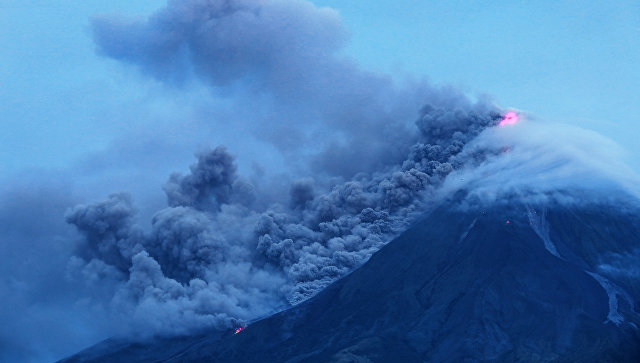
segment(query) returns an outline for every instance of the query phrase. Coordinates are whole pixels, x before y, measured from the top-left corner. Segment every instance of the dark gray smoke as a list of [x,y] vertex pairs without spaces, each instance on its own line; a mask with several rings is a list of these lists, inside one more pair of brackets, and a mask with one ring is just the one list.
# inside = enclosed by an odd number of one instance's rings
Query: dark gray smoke
[[[275,171],[270,163],[262,166],[264,173],[242,174],[232,154],[222,147],[202,151],[188,171],[171,175],[163,187],[167,202],[148,218],[150,206],[123,193],[110,194],[104,201],[80,204],[66,211],[67,226],[59,226],[64,208],[77,202],[73,199],[36,195],[29,206],[3,203],[1,226],[21,229],[16,235],[34,234],[30,240],[46,245],[56,269],[25,269],[25,281],[39,281],[33,270],[65,282],[43,284],[58,287],[51,299],[68,311],[69,306],[105,324],[100,333],[181,334],[208,327],[223,328],[251,320],[305,300],[361,264],[411,222],[446,176],[461,166],[455,157],[471,138],[497,121],[499,111],[487,99],[473,102],[454,89],[433,87],[425,81],[398,81],[385,74],[365,71],[341,54],[348,36],[336,12],[299,0],[265,1],[175,0],[146,19],[131,20],[106,16],[96,17],[91,24],[99,53],[137,68],[140,72],[178,91],[204,85],[216,99],[224,98],[226,110],[204,109],[202,113],[211,115],[210,129],[225,127],[247,130],[242,145],[251,145],[256,140],[281,153],[283,167]],[[129,136],[122,139],[100,157],[89,157],[85,163],[108,178],[122,161],[128,168],[119,178],[137,180],[172,156],[165,149],[169,137],[158,131],[147,137]],[[2,298],[14,310],[49,298],[21,292]],[[23,279],[6,280],[4,291],[20,291]],[[230,149],[241,154],[256,152],[239,148],[230,140]],[[54,205],[42,205],[47,215],[38,214],[38,199]],[[7,261],[13,276],[21,276],[13,261]],[[3,342],[21,343],[28,340],[1,337]],[[49,256],[42,256],[30,265],[40,266]],[[6,233],[2,243],[20,239]],[[53,228],[45,218],[58,217]],[[140,170],[139,165],[147,162],[153,166]],[[19,219],[15,210],[30,214]],[[169,129],[179,135],[178,126]],[[1,198],[8,202],[11,193]],[[25,336],[35,332],[23,330]]]
[[[11,362],[52,361],[57,358],[74,353],[79,348],[106,338],[106,320],[99,310],[81,302],[100,288],[95,285],[90,292],[64,279],[69,260],[73,255],[73,228],[65,223],[62,217],[69,206],[79,202],[69,178],[62,174],[38,170],[34,172],[26,172],[9,180],[3,179],[0,185],[0,319],[0,362]],[[92,321],[92,328],[87,330],[86,321]],[[102,297],[95,297],[102,302]]]
[[219,147],[211,152],[198,155],[198,163],[191,166],[191,174],[186,176],[182,176],[176,173],[171,175],[170,179],[163,188],[168,198],[168,204],[173,207],[178,206],[192,206],[201,209],[217,209],[220,204],[228,203],[234,190],[234,183],[237,179],[236,172],[236,167],[233,163],[233,158],[227,153],[225,148]]
[[94,39],[101,54],[134,66],[144,74],[171,85],[205,84],[215,93],[231,97],[238,103],[238,109],[250,119],[225,120],[241,125],[249,124],[253,135],[272,144],[285,155],[288,167],[329,174],[350,177],[360,172],[375,172],[403,160],[409,149],[417,140],[413,123],[417,112],[427,101],[431,110],[426,117],[438,121],[442,135],[464,129],[464,124],[447,124],[449,120],[463,119],[457,113],[467,113],[480,106],[471,104],[460,92],[450,89],[438,89],[423,81],[398,82],[388,75],[363,70],[341,54],[348,37],[337,13],[329,8],[318,8],[306,1],[296,0],[278,1],[174,0],[146,19],[127,19],[110,16],[96,17],[92,23]]
[[122,272],[126,272],[131,266],[131,259],[141,248],[137,245],[140,238],[138,233],[134,232],[133,225],[134,212],[130,196],[123,193],[110,195],[107,200],[89,205],[79,205],[68,212],[66,218],[67,222],[73,224],[85,237],[85,242],[78,251],[78,255],[87,260],[96,258]]
[[[131,328],[138,332],[176,334],[206,327],[228,327],[303,301],[366,261],[376,251],[406,227],[415,215],[421,213],[428,198],[456,166],[455,159],[466,143],[484,129],[497,123],[500,114],[483,105],[477,105],[480,112],[473,109],[448,113],[430,106],[425,107],[417,122],[416,140],[405,158],[385,172],[361,173],[346,181],[330,184],[307,178],[292,181],[289,190],[276,204],[253,203],[251,199],[234,197],[256,189],[238,176],[234,159],[222,146],[199,154],[188,175],[173,174],[164,188],[169,205],[153,217],[150,231],[145,233],[136,225],[131,200],[126,194],[113,194],[106,201],[74,207],[66,219],[85,235],[76,255],[83,261],[77,269],[92,280],[109,279],[118,285],[109,306],[116,314],[130,316]],[[444,117],[455,126],[444,128],[440,121]],[[429,129],[431,123],[439,132]]]
[[168,206],[155,214],[149,227],[137,222],[131,199],[125,194],[112,194],[106,201],[74,207],[66,217],[83,235],[72,264],[74,275],[91,282],[102,281],[113,288],[104,305],[117,319],[130,322],[124,330],[150,334],[180,334],[207,327],[229,327],[305,300],[361,264],[410,223],[447,175],[463,164],[456,160],[466,143],[499,120],[499,110],[488,100],[473,102],[454,89],[432,87],[423,81],[398,84],[389,76],[365,71],[339,54],[347,38],[339,18],[333,10],[317,8],[304,0],[266,1],[181,0],[168,2],[167,6],[143,21],[101,16],[92,21],[94,38],[101,54],[135,66],[143,73],[172,86],[200,82],[215,92],[234,97],[243,115],[250,108],[255,116],[250,122],[255,133],[281,150],[290,175],[240,177],[233,157],[223,146],[201,152],[187,175],[173,173],[164,187]]

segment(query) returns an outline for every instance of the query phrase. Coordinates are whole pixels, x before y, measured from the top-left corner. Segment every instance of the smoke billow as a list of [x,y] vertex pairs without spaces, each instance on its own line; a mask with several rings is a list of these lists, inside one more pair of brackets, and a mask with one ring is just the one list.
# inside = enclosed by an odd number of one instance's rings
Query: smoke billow
[[[110,306],[116,312],[133,318],[129,328],[147,333],[184,333],[203,327],[230,327],[303,301],[362,264],[422,213],[437,196],[465,188],[472,198],[508,200],[516,192],[519,198],[540,198],[556,192],[565,194],[565,200],[573,197],[567,190],[589,191],[604,188],[631,193],[621,176],[630,176],[604,152],[592,150],[594,145],[613,146],[595,134],[556,125],[552,127],[526,122],[506,128],[496,126],[501,116],[494,111],[447,112],[427,105],[416,122],[416,143],[410,147],[405,159],[385,171],[358,174],[352,178],[328,186],[309,177],[293,181],[280,201],[268,204],[256,202],[260,194],[239,198],[233,196],[261,189],[237,176],[234,158],[222,147],[201,153],[187,175],[173,174],[165,187],[168,206],[154,215],[150,232],[142,232],[132,221],[134,213],[127,195],[113,194],[107,201],[75,207],[66,218],[86,236],[78,252],[87,270],[95,269],[118,284]],[[619,256],[601,268],[613,271],[626,257]],[[572,138],[552,136],[560,129],[574,133]],[[601,160],[583,159],[600,155]]]
[[[81,302],[88,296],[94,296],[95,286],[90,290],[85,290],[64,278],[64,274],[73,252],[73,227],[64,223],[65,209],[79,201],[70,180],[63,174],[38,170],[35,172],[26,172],[9,180],[3,178],[0,188],[0,294],[0,361],[11,362],[51,361],[107,337],[104,332],[108,330],[106,320],[98,308]],[[86,321],[92,321],[91,330],[85,326]]]
[[[157,212],[151,222],[151,230],[143,232],[134,222],[135,215],[130,198],[125,194],[113,194],[106,201],[74,207],[66,217],[85,237],[77,251],[75,265],[81,276],[91,282],[104,279],[115,286],[108,308],[131,323],[126,328],[138,334],[180,334],[207,327],[228,328],[303,301],[362,264],[373,254],[405,228],[439,196],[464,189],[472,199],[510,200],[515,192],[518,198],[542,198],[554,193],[564,193],[565,202],[574,196],[567,191],[586,191],[616,185],[623,189],[622,179],[613,175],[603,175],[601,162],[581,159],[586,155],[608,157],[606,152],[592,152],[593,145],[612,146],[594,134],[556,125],[550,128],[526,121],[508,128],[495,127],[501,117],[492,110],[483,114],[471,111],[447,113],[429,106],[424,108],[416,123],[416,143],[410,147],[405,160],[386,170],[374,173],[360,173],[353,178],[329,185],[309,177],[291,181],[289,190],[278,202],[264,203],[260,201],[261,186],[252,184],[237,175],[235,161],[225,148],[220,147],[197,154],[198,160],[186,175],[172,174],[164,188],[167,198],[167,207]],[[573,143],[549,133],[559,129],[573,132]],[[614,270],[625,258],[619,257],[602,269]],[[616,167],[609,159],[610,171]],[[438,123],[444,118],[446,127]]]
[[451,162],[463,149],[464,144],[484,128],[497,124],[498,113],[457,112],[446,117],[456,125],[435,135],[428,126],[431,119],[440,117],[444,113],[427,106],[418,122],[417,143],[411,147],[406,159],[386,172],[362,173],[351,179],[326,188],[311,178],[295,179],[280,203],[254,203],[253,186],[238,176],[233,158],[222,146],[202,153],[187,175],[172,174],[164,188],[168,206],[153,217],[150,231],[145,232],[133,222],[135,214],[130,198],[125,194],[113,194],[106,201],[74,207],[66,217],[86,237],[79,246],[75,268],[92,281],[102,278],[109,279],[117,285],[110,305],[116,315],[130,315],[131,328],[138,332],[175,334],[206,327],[223,328],[264,315],[308,298],[361,264],[411,222],[413,216],[421,212],[424,201],[455,167]]
[[149,227],[139,221],[131,199],[126,193],[111,194],[105,201],[76,206],[67,213],[67,219],[83,236],[70,263],[70,274],[85,282],[110,287],[99,297],[117,321],[129,322],[123,332],[174,334],[207,327],[227,327],[262,316],[307,299],[366,260],[412,221],[422,211],[423,203],[458,165],[454,160],[467,142],[499,119],[499,110],[488,100],[471,101],[451,88],[436,88],[423,81],[399,84],[389,76],[363,70],[340,53],[348,38],[336,11],[317,7],[303,0],[263,1],[184,0],[171,2],[148,18],[130,20],[112,16],[95,17],[92,23],[94,39],[101,54],[136,67],[144,74],[172,86],[185,87],[194,82],[206,85],[213,93],[234,99],[243,114],[251,107],[254,119],[247,121],[256,133],[252,135],[272,144],[281,151],[290,175],[242,177],[232,155],[223,147],[201,151],[187,174],[173,173],[163,187],[167,200],[166,208],[156,212]]
[[212,151],[199,154],[197,164],[191,166],[191,174],[183,176],[177,173],[172,174],[169,180],[163,188],[167,196],[169,206],[191,206],[200,209],[216,209],[223,204],[228,204],[232,199],[246,204],[253,200],[253,190],[251,185],[237,176],[233,157],[229,155],[224,147],[219,147]]
[[429,104],[428,120],[437,120],[440,131],[431,131],[434,135],[463,130],[464,122],[452,125],[448,121],[465,119],[454,113],[474,110],[481,113],[492,106],[486,101],[473,104],[461,93],[452,89],[434,87],[423,81],[398,82],[388,75],[363,70],[341,53],[348,38],[337,12],[327,8],[318,8],[304,0],[271,1],[175,0],[146,19],[127,19],[111,16],[97,16],[92,23],[94,39],[101,54],[133,66],[146,75],[172,86],[195,83],[207,85],[213,93],[234,99],[243,115],[249,110],[248,120],[233,120],[234,124],[251,124],[252,135],[269,142],[285,154],[287,166],[334,175],[351,177],[359,172],[373,172],[403,160],[410,146],[417,141],[413,123],[417,112],[425,103]]
[[[563,171],[554,152],[540,154],[537,143],[547,136],[520,130],[527,125],[496,129],[501,111],[485,98],[473,103],[457,90],[435,88],[422,81],[398,86],[390,77],[362,70],[339,54],[347,35],[335,11],[320,9],[304,1],[258,1],[187,0],[173,1],[147,19],[135,20],[100,16],[93,20],[94,38],[102,54],[137,67],[142,73],[173,86],[197,81],[238,100],[240,107],[256,107],[256,132],[282,152],[286,163],[299,177],[284,177],[276,183],[266,177],[242,178],[233,157],[223,146],[201,152],[187,175],[173,173],[163,188],[168,205],[153,216],[149,231],[138,225],[130,198],[125,194],[112,194],[106,201],[74,207],[66,217],[84,236],[73,262],[76,276],[93,281],[103,279],[113,286],[107,309],[130,322],[125,330],[148,334],[180,334],[207,327],[226,328],[304,301],[366,261],[425,210],[425,204],[441,193],[463,188],[485,196],[487,187],[505,190],[527,183],[539,190],[562,187],[552,182]],[[268,191],[273,184],[288,185],[284,192]]]

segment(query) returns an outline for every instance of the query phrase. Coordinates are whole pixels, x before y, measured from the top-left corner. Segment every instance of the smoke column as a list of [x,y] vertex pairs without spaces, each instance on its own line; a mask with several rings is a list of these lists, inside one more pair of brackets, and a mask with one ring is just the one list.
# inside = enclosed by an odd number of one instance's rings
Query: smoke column
[[[181,334],[208,327],[225,328],[263,316],[307,299],[366,260],[421,213],[424,201],[458,165],[454,161],[465,145],[485,128],[496,125],[501,119],[500,110],[485,99],[474,103],[453,89],[437,89],[422,81],[398,86],[390,76],[365,71],[339,54],[347,38],[337,13],[300,1],[186,1],[172,1],[143,21],[101,16],[93,20],[93,34],[100,53],[136,67],[140,72],[176,88],[192,82],[205,84],[214,92],[224,92],[259,109],[272,124],[262,127],[277,130],[266,138],[278,148],[298,177],[288,177],[278,182],[290,185],[274,196],[260,193],[276,182],[239,176],[233,154],[221,146],[200,152],[187,174],[174,173],[164,186],[168,206],[156,213],[147,232],[137,222],[132,199],[125,193],[111,194],[105,201],[75,206],[65,217],[83,236],[69,267],[78,279],[112,287],[105,303],[117,319],[130,322],[124,330],[142,334]],[[278,133],[298,135],[294,143]]]

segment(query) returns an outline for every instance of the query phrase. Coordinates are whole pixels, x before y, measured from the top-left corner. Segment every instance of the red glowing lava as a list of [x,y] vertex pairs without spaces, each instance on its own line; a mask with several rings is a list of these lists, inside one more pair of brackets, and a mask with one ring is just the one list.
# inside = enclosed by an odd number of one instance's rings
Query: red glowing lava
[[234,331],[234,335],[235,335],[239,333],[245,329],[246,328],[240,327],[239,327]]
[[500,121],[499,126],[511,125],[517,123],[518,121],[518,115],[514,112],[507,112],[504,116],[504,118]]

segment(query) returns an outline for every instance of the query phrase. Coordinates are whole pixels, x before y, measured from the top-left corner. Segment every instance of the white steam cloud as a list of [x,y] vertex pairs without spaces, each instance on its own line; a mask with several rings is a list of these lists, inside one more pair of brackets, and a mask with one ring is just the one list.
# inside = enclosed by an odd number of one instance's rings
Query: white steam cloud
[[[613,201],[621,196],[636,199],[640,197],[640,176],[623,162],[626,156],[621,148],[613,141],[592,131],[569,125],[529,120],[525,119],[516,124],[487,129],[471,142],[459,157],[462,160],[467,160],[466,165],[450,175],[443,189],[444,193],[463,188],[470,191],[477,197],[490,201],[494,201],[516,194],[520,197],[553,194],[568,201],[573,197],[571,193],[585,193],[592,196],[604,190],[608,190],[607,196]],[[475,155],[484,155],[480,159],[472,157]]]

